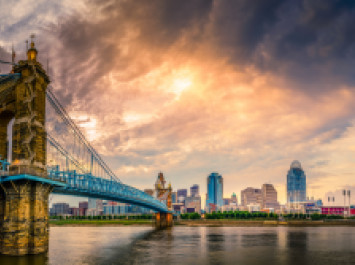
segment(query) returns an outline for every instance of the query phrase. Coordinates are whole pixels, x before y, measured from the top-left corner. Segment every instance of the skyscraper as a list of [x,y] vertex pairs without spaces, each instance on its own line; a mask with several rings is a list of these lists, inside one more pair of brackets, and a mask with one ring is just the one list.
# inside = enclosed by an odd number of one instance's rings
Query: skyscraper
[[195,184],[194,185],[190,187],[190,191],[191,197],[195,197],[199,196],[199,185]]
[[290,170],[288,171],[287,178],[287,202],[289,203],[302,202],[306,201],[306,176],[303,170],[299,161],[296,160],[291,163]]
[[172,192],[172,196],[171,194],[172,199],[172,203],[177,203],[177,192]]
[[185,201],[186,196],[187,198],[187,189],[178,189],[177,192],[177,201],[181,203],[184,203]]
[[261,189],[254,188],[250,187],[247,188],[241,191],[241,205],[246,207],[246,206],[254,204],[259,205],[261,206],[262,202],[262,198]]
[[277,192],[272,184],[263,184],[261,191],[262,191],[262,208],[270,208],[277,209],[279,208],[279,204],[277,200]]
[[214,208],[218,208],[223,206],[223,177],[217,173],[214,172],[209,175],[207,179],[207,189],[206,204],[206,208],[209,209],[211,208],[210,205]]

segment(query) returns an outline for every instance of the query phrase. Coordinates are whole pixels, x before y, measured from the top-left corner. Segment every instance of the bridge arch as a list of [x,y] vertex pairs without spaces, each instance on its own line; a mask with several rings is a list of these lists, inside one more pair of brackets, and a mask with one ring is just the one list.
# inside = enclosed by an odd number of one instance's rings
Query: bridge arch
[[[10,133],[12,134],[12,128],[15,116],[15,113],[11,110],[4,109],[0,114],[0,157],[3,159],[7,159],[9,162],[9,158],[11,158],[12,154],[11,155],[12,148],[12,144],[11,139],[12,141],[12,137],[13,136],[8,134]],[[11,147],[11,151],[10,149],[9,147]]]

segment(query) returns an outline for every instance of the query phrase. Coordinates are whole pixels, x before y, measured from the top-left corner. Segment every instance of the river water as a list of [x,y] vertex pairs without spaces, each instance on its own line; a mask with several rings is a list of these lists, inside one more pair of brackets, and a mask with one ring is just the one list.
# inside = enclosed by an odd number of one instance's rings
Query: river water
[[162,264],[166,265],[173,264],[237,264],[241,265],[264,264],[326,265],[331,264],[355,264],[355,227],[311,227],[305,228],[283,227],[187,227],[177,226],[167,230],[155,231],[149,227],[125,226],[123,227],[51,227],[50,232],[50,245],[48,254],[22,257],[12,257],[0,256],[0,265],[38,265],[101,264],[105,265],[116,264]]

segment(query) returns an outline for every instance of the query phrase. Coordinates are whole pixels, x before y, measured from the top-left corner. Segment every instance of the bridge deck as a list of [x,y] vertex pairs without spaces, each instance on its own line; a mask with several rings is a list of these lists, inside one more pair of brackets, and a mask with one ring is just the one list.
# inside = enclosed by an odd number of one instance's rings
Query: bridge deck
[[74,171],[55,171],[49,170],[46,177],[35,176],[27,174],[4,176],[0,177],[0,183],[11,181],[26,180],[47,183],[54,186],[53,193],[76,196],[97,198],[142,206],[143,207],[151,209],[158,212],[169,212],[167,206],[162,202],[140,190],[113,180],[109,180],[92,176],[91,174],[79,174]]

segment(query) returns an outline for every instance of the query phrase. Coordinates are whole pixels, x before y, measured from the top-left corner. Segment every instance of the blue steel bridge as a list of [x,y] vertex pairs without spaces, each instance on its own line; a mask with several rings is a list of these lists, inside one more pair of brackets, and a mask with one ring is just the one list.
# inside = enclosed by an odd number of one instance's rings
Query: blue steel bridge
[[[33,181],[50,184],[53,189],[52,192],[58,194],[89,197],[127,203],[140,206],[162,213],[170,212],[165,203],[132,186],[122,183],[92,146],[78,127],[68,114],[53,92],[53,90],[49,85],[46,90],[45,112],[46,146],[46,173],[42,175],[36,174],[32,174],[31,170],[23,167],[17,170],[16,174],[9,172],[9,168],[16,163],[16,160],[11,164],[6,161],[11,161],[11,153],[12,143],[8,140],[9,156],[0,158],[0,184],[8,182],[23,180]],[[0,88],[2,84],[7,84],[11,82],[15,83],[22,79],[21,73],[15,73],[0,76]],[[6,95],[10,93],[14,86],[8,86],[8,88],[0,89],[0,106]],[[12,126],[14,122],[10,122],[8,128],[9,135],[12,135]]]
[[[27,52],[27,59],[15,63],[13,52],[11,73],[0,76],[0,249],[0,253],[11,255],[21,255],[42,253],[48,250],[48,197],[51,192],[59,194],[90,197],[138,205],[156,211],[155,218],[155,227],[164,228],[172,225],[172,215],[168,207],[171,207],[171,187],[165,190],[164,185],[157,184],[157,195],[162,201],[158,200],[138,189],[122,183],[89,142],[55,96],[52,89],[49,85],[50,80],[42,66],[36,59],[37,52],[33,40]],[[161,184],[166,183],[161,175]]]

